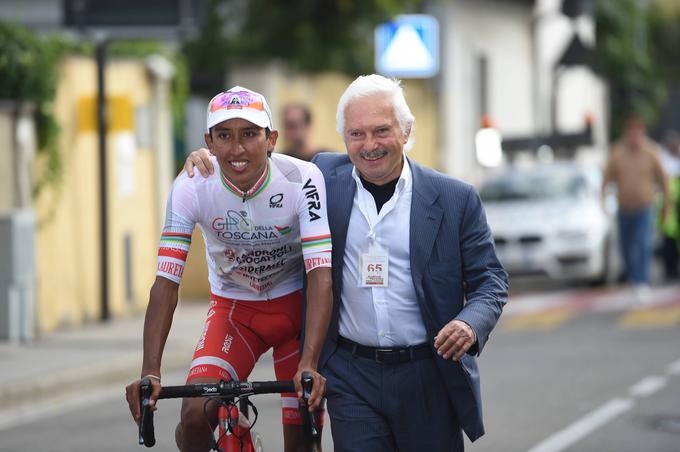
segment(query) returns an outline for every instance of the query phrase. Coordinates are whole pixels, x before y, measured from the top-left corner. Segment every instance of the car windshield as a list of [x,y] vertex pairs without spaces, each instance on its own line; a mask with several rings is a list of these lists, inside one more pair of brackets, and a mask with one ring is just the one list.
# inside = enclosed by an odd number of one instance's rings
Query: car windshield
[[480,191],[480,195],[485,202],[500,202],[521,201],[542,200],[566,197],[581,197],[587,192],[587,183],[584,176],[574,171],[563,171],[547,170],[525,171],[520,170],[505,173],[487,182]]

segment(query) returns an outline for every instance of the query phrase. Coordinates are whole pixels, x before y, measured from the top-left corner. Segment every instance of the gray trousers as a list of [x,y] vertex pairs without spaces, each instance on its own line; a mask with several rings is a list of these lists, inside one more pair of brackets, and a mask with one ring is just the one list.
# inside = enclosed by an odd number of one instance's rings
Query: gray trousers
[[381,364],[369,359],[353,356],[350,350],[338,348],[328,360],[321,372],[327,379],[327,409],[330,417],[333,440],[336,452],[356,452],[360,451],[383,452],[405,452],[464,451],[462,432],[433,357],[397,364]]

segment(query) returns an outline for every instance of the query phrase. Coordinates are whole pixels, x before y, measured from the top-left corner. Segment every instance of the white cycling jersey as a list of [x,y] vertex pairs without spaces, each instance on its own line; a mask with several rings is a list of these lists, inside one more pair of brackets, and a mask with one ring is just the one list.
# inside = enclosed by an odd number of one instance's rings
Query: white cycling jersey
[[215,173],[207,178],[197,175],[191,179],[184,172],[176,178],[167,204],[166,219],[160,241],[157,275],[180,283],[195,224],[199,225],[205,242],[211,292],[221,297],[245,300],[266,300],[276,298],[301,289],[303,260],[307,272],[318,267],[331,267],[331,241],[326,212],[325,184],[322,173],[314,164],[280,154],[271,154],[265,171],[255,185],[246,193],[242,192],[223,176],[216,159],[212,157]]

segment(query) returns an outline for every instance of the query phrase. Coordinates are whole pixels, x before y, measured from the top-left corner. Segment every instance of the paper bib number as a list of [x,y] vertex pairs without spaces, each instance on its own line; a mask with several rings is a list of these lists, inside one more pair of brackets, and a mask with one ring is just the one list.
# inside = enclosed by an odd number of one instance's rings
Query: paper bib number
[[361,278],[360,285],[363,287],[388,287],[388,255],[363,253],[361,260]]

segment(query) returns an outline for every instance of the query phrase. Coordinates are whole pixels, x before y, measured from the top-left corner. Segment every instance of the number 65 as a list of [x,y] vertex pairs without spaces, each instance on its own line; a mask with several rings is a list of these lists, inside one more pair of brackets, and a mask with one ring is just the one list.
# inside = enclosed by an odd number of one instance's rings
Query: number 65
[[380,271],[383,269],[382,264],[378,263],[380,264],[368,264],[367,269],[369,272]]

